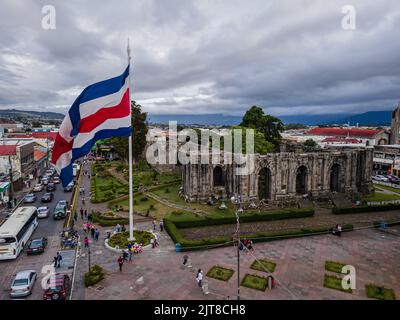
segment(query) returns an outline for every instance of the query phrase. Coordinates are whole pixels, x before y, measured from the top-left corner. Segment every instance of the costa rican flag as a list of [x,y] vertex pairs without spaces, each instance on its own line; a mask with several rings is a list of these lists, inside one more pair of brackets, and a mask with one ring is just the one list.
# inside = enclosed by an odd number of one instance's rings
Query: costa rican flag
[[118,136],[130,136],[131,132],[131,116],[129,82],[129,65],[124,72],[119,76],[93,84],[85,88],[75,101],[69,110],[61,125],[54,144],[51,163],[54,164],[64,187],[73,181],[73,172],[72,165],[75,160],[88,154],[97,140]]

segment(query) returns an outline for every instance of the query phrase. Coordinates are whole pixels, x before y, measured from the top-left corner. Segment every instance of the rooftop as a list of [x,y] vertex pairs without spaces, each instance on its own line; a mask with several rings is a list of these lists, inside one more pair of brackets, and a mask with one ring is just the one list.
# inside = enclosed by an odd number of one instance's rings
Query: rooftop
[[334,127],[330,128],[316,128],[310,129],[307,133],[311,135],[330,136],[354,137],[370,138],[374,138],[377,134],[382,132],[385,130],[379,129],[372,129],[350,128],[337,128]]

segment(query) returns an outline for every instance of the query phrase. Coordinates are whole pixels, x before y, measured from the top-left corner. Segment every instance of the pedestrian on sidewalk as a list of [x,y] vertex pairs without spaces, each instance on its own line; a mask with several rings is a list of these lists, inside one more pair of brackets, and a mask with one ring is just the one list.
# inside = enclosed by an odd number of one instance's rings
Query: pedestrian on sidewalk
[[93,217],[91,213],[90,214],[89,213],[87,217],[88,221],[93,222]]
[[159,247],[159,244],[157,238],[154,238],[154,248],[157,247]]
[[83,230],[86,235],[87,232],[87,225],[85,222],[82,226]]
[[74,221],[77,222],[77,213],[75,210],[74,215]]
[[151,238],[150,242],[153,250],[155,247],[154,238]]
[[87,210],[86,208],[84,211],[84,215],[86,219],[88,217]]
[[85,197],[83,195],[82,200],[82,205],[85,205]]
[[153,231],[156,231],[156,220],[154,219],[152,223],[153,223]]
[[128,254],[124,249],[122,253],[123,261],[128,261]]
[[89,248],[89,238],[86,236],[85,235],[84,242],[84,246],[85,248]]
[[95,229],[93,225],[91,227],[90,233],[91,231],[91,238],[94,239],[95,235]]
[[122,272],[122,268],[124,261],[123,263],[123,259],[120,255],[117,261],[118,261],[119,269],[119,271]]
[[132,253],[132,248],[130,248],[129,250],[128,248],[129,256],[129,262],[132,262],[133,252]]
[[97,227],[95,230],[95,241],[98,241],[100,233],[99,229]]
[[82,221],[84,217],[84,211],[82,207],[80,210],[80,214]]
[[54,266],[55,268],[59,268],[61,264],[62,257],[60,253],[58,251],[56,255],[54,258]]
[[183,257],[183,264],[185,267],[188,261],[189,257],[186,253]]
[[203,271],[200,269],[199,268],[196,276],[196,280],[198,283],[199,287],[202,287],[203,275]]
[[163,220],[161,220],[160,223],[160,231],[163,232],[164,228]]

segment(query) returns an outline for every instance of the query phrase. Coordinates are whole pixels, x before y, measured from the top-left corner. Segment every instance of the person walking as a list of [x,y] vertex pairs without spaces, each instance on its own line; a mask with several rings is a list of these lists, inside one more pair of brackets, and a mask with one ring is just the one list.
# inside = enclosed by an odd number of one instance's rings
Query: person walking
[[55,266],[55,268],[59,268],[61,265],[62,256],[61,255],[58,251],[55,258],[54,256]]
[[82,200],[82,205],[85,205],[85,197],[83,195]]
[[163,232],[164,228],[163,220],[161,220],[160,223],[160,231]]
[[132,251],[132,247],[128,249],[129,255],[129,262],[132,262],[133,252]]
[[203,275],[203,271],[200,269],[199,268],[196,276],[196,279],[198,283],[199,287],[202,287]]
[[84,217],[84,211],[82,207],[80,210],[80,214],[82,221]]
[[94,238],[95,236],[95,241],[98,241],[100,233],[99,229],[97,227],[95,230],[95,234]]
[[93,225],[91,227],[90,233],[91,231],[91,238],[94,239],[95,235],[95,229]]
[[156,220],[154,219],[152,223],[153,223],[153,231],[156,231]]
[[128,254],[124,249],[122,253],[123,261],[128,261]]
[[84,210],[84,215],[87,220],[88,214],[87,213],[87,209]]
[[117,261],[118,261],[119,269],[119,271],[122,272],[122,267],[124,262],[122,257],[120,255]]
[[185,267],[188,261],[189,257],[186,253],[183,257],[183,264]]
[[84,242],[84,246],[85,248],[89,248],[89,238],[86,236],[85,235]]
[[77,222],[77,213],[75,210],[74,215],[74,221]]

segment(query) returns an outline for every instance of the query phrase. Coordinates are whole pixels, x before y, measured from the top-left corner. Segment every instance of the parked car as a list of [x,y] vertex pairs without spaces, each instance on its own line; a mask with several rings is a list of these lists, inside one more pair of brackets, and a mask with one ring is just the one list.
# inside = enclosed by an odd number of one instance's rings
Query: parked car
[[35,194],[31,193],[29,193],[25,195],[23,202],[26,203],[34,203],[36,200],[37,199]]
[[28,245],[27,250],[27,255],[41,254],[44,253],[46,246],[47,248],[48,241],[47,243],[47,238],[43,237],[41,238],[39,238],[31,240]]
[[56,185],[53,183],[48,183],[46,189],[47,192],[55,191],[56,189]]
[[25,297],[31,294],[32,293],[32,289],[37,278],[37,273],[33,270],[26,270],[17,273],[12,283],[10,290],[10,294],[9,294],[11,298],[18,298]]
[[389,182],[396,184],[400,184],[400,178],[398,178],[398,177],[394,175],[388,174],[386,177],[388,178]]
[[46,206],[42,206],[37,209],[38,214],[38,218],[47,218],[49,214],[49,210],[50,211],[48,207]]
[[65,300],[67,299],[70,292],[71,286],[71,282],[69,276],[65,274],[57,273],[53,275],[47,280],[47,289],[45,289],[43,296],[44,301],[45,300]]
[[376,175],[371,178],[376,181],[389,182],[389,179],[386,177],[382,175]]
[[53,177],[53,183],[58,184],[60,183],[60,178],[58,176],[54,176],[56,177]]
[[51,202],[54,198],[54,194],[49,192],[46,193],[42,196],[41,201],[43,203],[47,202]]
[[50,177],[56,172],[52,169],[48,169],[47,171],[46,169],[45,175],[49,177]]
[[33,188],[33,192],[41,192],[43,189],[43,185],[41,184],[36,184]]
[[56,206],[53,213],[53,219],[55,220],[60,219],[64,219],[66,216],[66,212],[67,208],[66,203],[59,201]]
[[65,192],[71,192],[74,186],[74,182],[73,181],[67,185],[64,189]]
[[47,185],[50,181],[49,177],[46,176],[42,178],[41,181],[43,185]]

